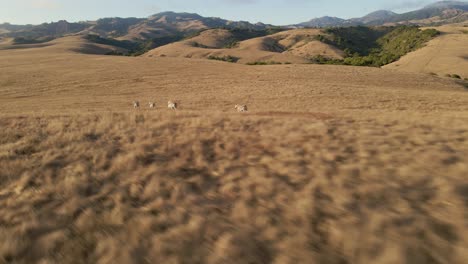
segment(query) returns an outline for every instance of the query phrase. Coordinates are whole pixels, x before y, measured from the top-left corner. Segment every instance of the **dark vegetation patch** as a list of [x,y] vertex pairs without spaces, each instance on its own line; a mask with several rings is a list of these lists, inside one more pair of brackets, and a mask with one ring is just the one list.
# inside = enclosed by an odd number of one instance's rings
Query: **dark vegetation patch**
[[107,55],[137,56],[141,55],[154,48],[168,44],[182,39],[182,36],[172,36],[156,38],[151,39],[147,40],[137,40],[133,41],[123,40],[118,40],[111,38],[105,38],[97,35],[91,34],[84,37],[88,40],[94,43],[109,45],[127,50],[125,53],[112,51],[106,54]]
[[445,77],[447,77],[461,80],[462,78],[460,75],[456,74],[446,74]]
[[110,38],[107,38],[101,37],[98,35],[90,34],[86,36],[85,35],[85,39],[94,43],[108,45],[112,46],[129,50],[133,50],[133,49],[137,48],[137,44],[135,42],[129,41],[123,41]]
[[133,56],[138,56],[143,54],[155,48],[166,45],[170,43],[175,42],[181,40],[184,36],[172,36],[157,38],[146,40],[137,40],[133,41],[127,40],[118,40],[111,38],[106,38],[92,34],[91,34],[84,37],[88,40],[94,43],[107,45],[124,49],[127,52],[120,52],[112,51],[106,54],[107,55]]
[[51,41],[55,39],[54,37],[45,37],[37,38],[21,37],[17,37],[13,39],[13,44],[17,45],[22,44],[36,44],[45,43]]
[[322,55],[318,55],[311,58],[310,59],[311,63],[316,64],[325,64],[340,65],[344,65],[343,60],[338,59],[334,59],[326,57]]
[[194,47],[208,49],[213,47],[210,47],[197,42],[194,41],[189,43],[190,45],[190,46]]
[[172,35],[157,37],[150,37],[149,35],[145,36],[146,34],[142,33],[142,35],[147,39],[143,40],[137,40],[136,43],[138,44],[137,49],[134,50],[128,55],[133,56],[138,56],[143,54],[155,48],[163,46],[172,43],[183,40],[187,35],[187,33],[175,33]]
[[468,89],[468,78],[465,78],[465,80],[458,83],[461,85],[466,89]]
[[374,50],[378,49],[379,47],[378,39],[381,38],[392,31],[392,28],[388,27],[374,27],[376,28],[369,27],[359,26],[357,27],[347,27],[331,28],[323,30],[328,36],[323,35],[319,35],[317,38],[318,40],[331,45],[335,46],[339,48],[345,52],[347,56],[351,56],[358,55],[363,56],[368,55]]
[[[250,62],[246,64],[248,65],[279,65],[283,64],[282,62],[272,61],[258,61],[254,62]],[[291,64],[289,63],[283,63],[286,64]]]
[[226,56],[221,56],[223,57],[210,55],[208,58],[208,59],[213,60],[225,61],[226,62],[235,63],[241,58],[237,57],[231,56],[230,55]]
[[441,33],[433,29],[422,30],[415,26],[379,27],[367,27],[359,26],[355,27],[329,28],[325,30],[326,35],[319,35],[316,40],[335,46],[344,51],[346,55],[344,60],[337,60],[322,58],[315,58],[314,62],[324,64],[336,64],[360,66],[370,66],[379,67],[396,61],[406,54],[422,47],[430,40]]

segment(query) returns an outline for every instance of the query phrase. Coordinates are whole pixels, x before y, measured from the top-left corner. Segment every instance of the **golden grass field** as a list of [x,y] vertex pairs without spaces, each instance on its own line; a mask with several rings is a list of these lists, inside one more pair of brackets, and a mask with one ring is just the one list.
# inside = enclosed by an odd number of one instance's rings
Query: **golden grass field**
[[[96,48],[76,38],[69,38],[45,47],[0,50],[0,263],[371,263],[465,263],[468,256],[468,96],[466,88],[451,79],[422,74],[372,68],[316,65],[250,66],[205,60],[173,58],[120,57],[78,54],[73,51]],[[176,112],[165,109],[167,100],[176,100],[181,106]],[[244,114],[234,112],[234,104],[247,104],[250,111]],[[145,106],[148,100],[158,103],[155,111]],[[134,110],[131,103],[139,99],[143,109]]]

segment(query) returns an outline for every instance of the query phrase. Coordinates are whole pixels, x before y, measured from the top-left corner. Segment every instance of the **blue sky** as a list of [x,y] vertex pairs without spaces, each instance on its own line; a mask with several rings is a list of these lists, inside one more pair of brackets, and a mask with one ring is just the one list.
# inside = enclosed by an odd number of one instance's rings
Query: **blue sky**
[[260,22],[282,25],[303,22],[313,18],[327,15],[345,18],[358,17],[380,9],[386,9],[401,12],[419,8],[435,1],[435,0],[300,0],[0,0],[0,23],[7,22],[18,24],[36,24],[64,19],[70,21],[76,21],[91,20],[106,17],[145,17],[162,11],[193,12],[205,16],[214,16],[232,20],[244,20],[252,22]]

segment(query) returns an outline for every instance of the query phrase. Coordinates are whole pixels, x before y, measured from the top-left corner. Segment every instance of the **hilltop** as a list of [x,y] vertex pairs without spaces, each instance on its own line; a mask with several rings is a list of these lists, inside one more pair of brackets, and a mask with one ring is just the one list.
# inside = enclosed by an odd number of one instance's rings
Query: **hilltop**
[[247,63],[307,63],[312,58],[319,55],[337,59],[342,59],[344,55],[342,51],[330,45],[317,40],[317,36],[321,34],[321,30],[311,29],[306,29],[290,30],[264,36],[242,40],[235,37],[232,31],[216,29],[202,32],[200,35],[186,40],[157,48],[148,52],[145,56],[152,57],[166,57],[205,58],[217,60],[223,60],[232,62]]

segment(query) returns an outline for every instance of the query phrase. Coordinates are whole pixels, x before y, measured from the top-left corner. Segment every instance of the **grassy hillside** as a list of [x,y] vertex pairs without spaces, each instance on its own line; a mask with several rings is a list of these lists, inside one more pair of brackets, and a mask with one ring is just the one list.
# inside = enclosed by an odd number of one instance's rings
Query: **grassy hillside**
[[115,55],[136,56],[140,55],[156,47],[165,45],[174,42],[181,40],[183,37],[182,35],[178,36],[170,36],[145,40],[137,40],[133,41],[123,40],[119,40],[111,38],[106,38],[98,36],[99,35],[89,34],[85,38],[90,41],[99,44],[103,44],[121,48],[128,50],[126,53],[116,53],[112,52],[107,55]]
[[404,56],[395,62],[385,66],[385,68],[401,71],[410,72],[417,72],[441,76],[454,75],[458,75],[462,78],[468,78],[468,35],[465,27],[461,26],[444,26],[435,28],[442,33],[441,35],[427,43],[424,47],[419,49]]
[[43,43],[51,41],[55,39],[54,37],[50,37],[34,38],[17,37],[13,39],[13,43],[16,44],[36,44]]
[[377,40],[385,35],[391,31],[391,28],[385,27],[376,28],[361,26],[355,27],[342,27],[325,29],[324,32],[328,35],[320,35],[317,39],[328,44],[334,45],[344,51],[349,56],[357,55],[364,56],[369,54],[373,49],[377,49],[379,46]]
[[319,58],[314,61],[318,63],[337,64],[341,64],[359,66],[374,66],[379,67],[394,62],[404,55],[421,47],[427,42],[439,34],[438,30],[432,29],[422,30],[417,27],[411,26],[385,27],[361,27],[336,28],[326,29],[327,36],[318,36],[320,41],[333,45],[345,51],[347,57],[343,60],[328,60],[324,58]]
[[[233,48],[237,47],[240,42],[246,40],[254,38],[261,37],[274,34],[286,30],[286,29],[279,27],[271,27],[271,28],[256,30],[258,29],[240,28],[235,28],[221,27],[220,29],[226,30],[230,33],[231,37],[227,40],[223,48]],[[209,30],[213,29],[205,29],[207,30],[202,30],[194,34],[187,36],[186,39],[189,39],[198,36],[203,32]],[[194,44],[199,46],[196,43]]]
[[[129,51],[125,54],[117,53],[111,53],[108,55],[119,55],[138,56],[143,54],[152,49],[172,43],[186,39],[189,39],[199,35],[206,30],[202,30],[195,33],[175,33],[171,35],[154,38],[149,37],[144,40],[135,40],[131,41],[127,40],[118,40],[111,38],[106,38],[95,35],[88,35],[86,39],[99,44],[105,44],[126,49]],[[237,46],[240,41],[272,34],[285,30],[280,28],[272,28],[260,30],[241,28],[222,28],[232,33],[232,37],[226,41],[224,48],[232,48]],[[203,47],[203,45],[194,42],[194,46]]]

